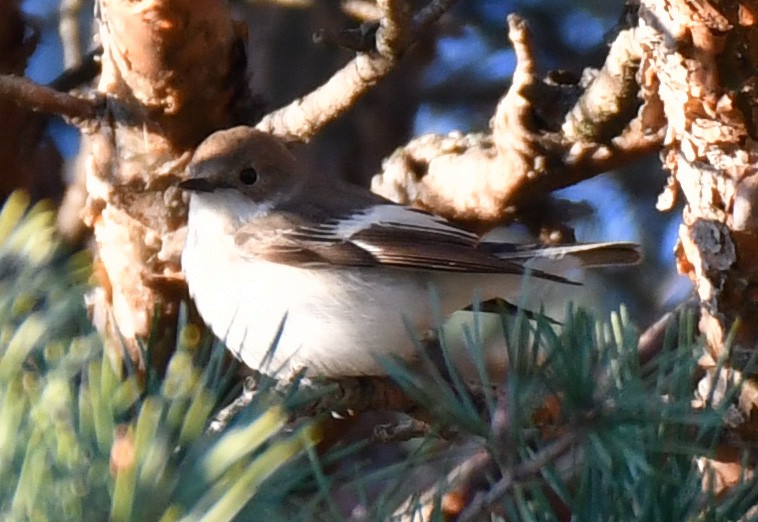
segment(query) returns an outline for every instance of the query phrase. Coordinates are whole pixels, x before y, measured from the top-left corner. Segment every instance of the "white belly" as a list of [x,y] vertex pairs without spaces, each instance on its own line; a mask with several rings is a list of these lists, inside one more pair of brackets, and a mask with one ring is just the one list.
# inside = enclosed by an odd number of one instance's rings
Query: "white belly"
[[[185,263],[190,289],[200,313],[220,339],[251,368],[274,374],[281,366],[286,373],[307,366],[309,374],[326,375],[384,374],[375,356],[389,353],[407,359],[413,358],[414,350],[410,335],[404,324],[404,318],[421,334],[432,325],[426,289],[409,277],[402,277],[389,292],[370,292],[372,275],[361,269],[344,270],[339,275],[330,269],[318,270],[297,268],[263,261],[251,262],[239,261],[225,267],[222,278],[203,278],[202,273],[218,273],[218,266],[204,269]],[[270,361],[264,366],[268,354],[276,339],[280,326],[282,330]]]
[[[518,277],[503,275],[477,275],[425,272],[383,267],[314,269],[240,258],[230,232],[222,230],[216,215],[206,212],[193,201],[188,238],[181,260],[192,296],[203,319],[234,354],[252,369],[284,375],[307,366],[309,376],[385,375],[380,359],[391,357],[412,360],[418,355],[411,336],[421,336],[452,312],[469,304],[475,294],[482,299],[497,296],[513,296],[513,287],[518,288]],[[439,314],[432,314],[430,286],[438,292]],[[276,340],[281,325],[281,336]]]

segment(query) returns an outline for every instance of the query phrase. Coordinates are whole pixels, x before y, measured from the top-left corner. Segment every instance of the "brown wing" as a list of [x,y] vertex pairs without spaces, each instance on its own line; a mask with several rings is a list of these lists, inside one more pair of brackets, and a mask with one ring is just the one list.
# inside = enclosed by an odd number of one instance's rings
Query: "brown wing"
[[378,264],[371,254],[348,241],[335,241],[317,231],[310,231],[303,224],[303,219],[296,214],[285,212],[277,212],[262,218],[258,218],[244,226],[234,234],[235,242],[243,256],[251,258],[264,259],[272,262],[296,266],[325,267],[331,265],[356,266],[373,266]]
[[[244,225],[235,235],[235,241],[245,256],[267,259],[273,262],[314,267],[326,267],[334,265],[364,267],[380,265],[411,269],[459,272],[523,274],[528,270],[518,261],[500,258],[478,247],[478,237],[457,227],[440,218],[419,210],[387,203],[382,203],[338,219],[328,219],[327,214],[312,206],[301,209],[297,212],[280,210]],[[533,269],[532,274],[542,278],[569,283],[565,278]]]

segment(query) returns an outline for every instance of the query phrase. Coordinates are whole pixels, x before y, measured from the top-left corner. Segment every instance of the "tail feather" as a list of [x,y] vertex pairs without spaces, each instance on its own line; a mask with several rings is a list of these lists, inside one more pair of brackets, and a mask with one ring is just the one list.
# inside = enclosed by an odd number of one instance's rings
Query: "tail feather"
[[517,245],[506,243],[483,242],[479,246],[502,259],[518,261],[525,261],[533,259],[559,259],[568,256],[579,261],[581,267],[586,268],[608,266],[620,266],[638,264],[642,259],[642,252],[639,244],[631,242],[606,242],[573,244],[553,246],[538,245]]

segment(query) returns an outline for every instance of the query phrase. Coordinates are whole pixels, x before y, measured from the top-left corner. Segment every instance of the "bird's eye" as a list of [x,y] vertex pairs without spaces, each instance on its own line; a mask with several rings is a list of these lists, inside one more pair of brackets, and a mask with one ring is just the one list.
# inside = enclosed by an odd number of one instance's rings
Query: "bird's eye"
[[239,179],[243,184],[248,185],[252,185],[256,183],[258,179],[258,175],[256,169],[249,167],[244,169],[239,172]]

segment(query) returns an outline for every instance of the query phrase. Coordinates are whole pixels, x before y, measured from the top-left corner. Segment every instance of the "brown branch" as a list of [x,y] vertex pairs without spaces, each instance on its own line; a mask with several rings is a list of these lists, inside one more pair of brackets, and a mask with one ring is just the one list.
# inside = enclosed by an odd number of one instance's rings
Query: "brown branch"
[[60,92],[52,88],[38,84],[26,78],[10,75],[0,75],[0,99],[13,101],[17,106],[37,112],[60,115],[66,118],[72,123],[79,126],[88,126],[97,122],[99,117],[98,108],[100,104],[97,99],[87,99]]
[[[699,311],[696,300],[692,298],[680,304],[673,310],[663,315],[654,323],[647,328],[640,336],[638,342],[638,351],[641,364],[646,364],[654,358],[658,356],[665,347],[664,343],[667,333],[670,328],[682,329],[686,326],[678,323],[678,318],[682,312],[695,314],[697,316]],[[693,321],[696,325],[697,320]]]
[[620,32],[611,46],[603,67],[595,76],[573,108],[567,115],[561,129],[565,139],[572,141],[582,141],[605,142],[618,134],[634,116],[639,102],[636,95],[638,86],[635,78],[643,52],[635,30],[628,29]]
[[[375,377],[362,377],[334,380],[304,380],[298,383],[298,388],[303,397],[310,396],[312,400],[307,401],[296,408],[292,415],[297,418],[312,418],[326,412],[344,412],[385,411],[412,412],[418,410],[418,405],[408,397],[396,383],[389,378]],[[211,420],[208,431],[214,433],[222,432],[233,417],[243,410],[253,399],[258,388],[259,382],[263,377],[256,374],[245,379],[241,393],[233,402],[224,408]],[[285,379],[277,383],[276,389],[285,395],[290,392],[291,380]],[[416,428],[422,425],[424,421],[417,421]]]
[[[392,519],[401,521],[432,520],[440,517],[435,511],[439,503],[443,513],[441,519],[448,520],[448,515],[453,517],[461,511],[461,502],[465,503],[467,499],[459,495],[458,491],[443,492],[440,487],[439,480],[435,480],[435,485],[425,488],[420,494],[416,491],[394,511]],[[485,475],[489,472],[496,473],[491,456],[487,451],[480,449],[472,453],[465,455],[463,459],[453,464],[452,468],[444,472],[444,484],[452,485],[467,481],[469,477]],[[456,457],[454,451],[449,451],[446,460]],[[435,470],[435,475],[440,477],[439,470]],[[441,493],[443,498],[439,502]]]
[[[531,43],[531,39],[526,22],[522,19],[511,14],[508,18],[508,36],[512,44],[516,60],[516,65],[513,73],[511,86],[506,94],[498,104],[492,121],[493,133],[497,142],[500,135],[509,135],[511,127],[524,131],[530,128],[531,102],[525,96],[526,89],[537,81],[537,69]],[[503,143],[502,147],[508,150],[507,144]]]
[[378,0],[377,5],[381,8],[383,15],[379,21],[380,26],[376,38],[376,50],[378,53],[391,61],[397,59],[409,45],[411,37],[411,18],[410,8],[407,2],[403,0]]
[[512,218],[519,208],[556,190],[633,161],[658,149],[663,141],[664,125],[660,105],[650,99],[636,111],[638,87],[635,74],[639,68],[640,50],[632,31],[622,31],[614,43],[604,66],[585,87],[585,91],[568,113],[558,110],[574,97],[580,87],[539,80],[526,23],[512,14],[508,19],[509,34],[517,59],[511,87],[498,104],[491,122],[492,133],[463,136],[453,133],[447,136],[429,135],[417,138],[385,160],[382,173],[374,177],[372,187],[374,191],[396,201],[421,207],[479,229],[485,229]]
[[364,0],[347,0],[341,4],[342,11],[347,15],[351,17],[364,22],[375,21],[380,19],[383,14],[375,2]]
[[641,121],[637,118],[631,122],[621,135],[612,139],[610,144],[590,142],[573,142],[567,151],[565,145],[556,145],[554,157],[558,155],[557,151],[563,152],[561,159],[562,164],[554,171],[523,184],[518,191],[514,192],[512,201],[513,205],[523,205],[536,195],[544,194],[567,187],[638,160],[658,151],[662,145],[665,133],[665,127],[661,126],[654,130],[642,128]]
[[395,0],[383,0],[378,4],[383,13],[377,35],[377,51],[373,53],[361,53],[335,74],[324,84],[314,91],[282,108],[267,115],[256,125],[258,129],[275,134],[289,141],[307,141],[325,125],[346,112],[365,93],[394,69],[398,59],[413,42],[420,32],[439,18],[455,0],[434,0],[412,18],[407,11],[406,2]]
[[519,483],[540,474],[543,468],[556,460],[578,443],[581,437],[576,431],[569,431],[551,444],[537,453],[529,460],[524,462],[505,474],[487,493],[477,495],[456,520],[462,522],[481,520],[491,508],[501,502],[513,489]]
[[427,422],[418,419],[408,418],[395,423],[375,425],[373,432],[373,440],[382,443],[399,442],[403,442],[430,435],[432,432],[432,426]]

